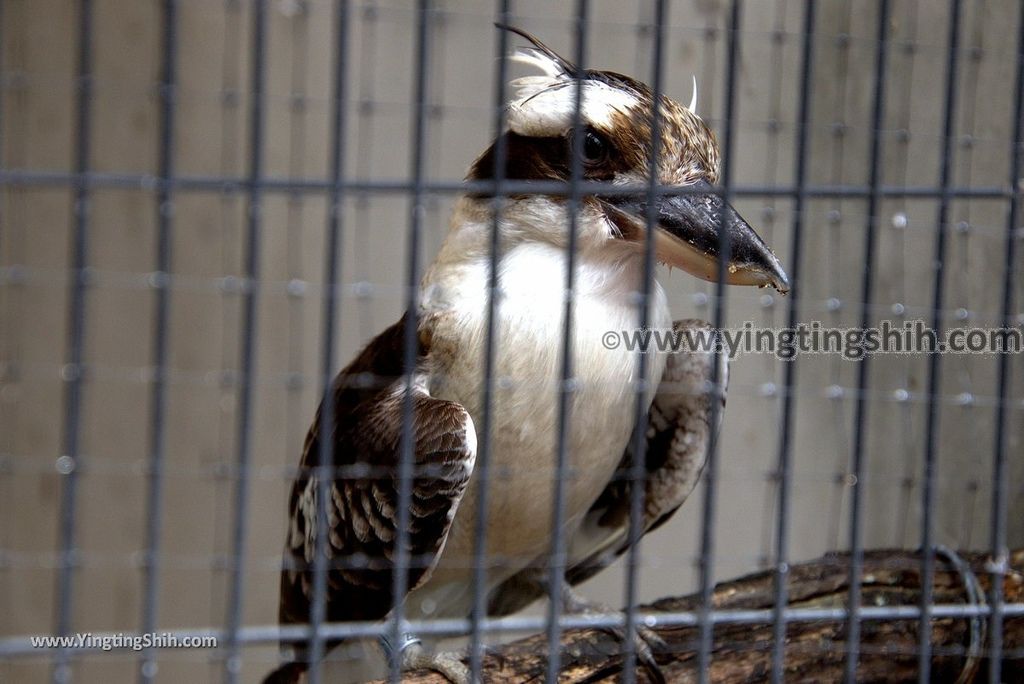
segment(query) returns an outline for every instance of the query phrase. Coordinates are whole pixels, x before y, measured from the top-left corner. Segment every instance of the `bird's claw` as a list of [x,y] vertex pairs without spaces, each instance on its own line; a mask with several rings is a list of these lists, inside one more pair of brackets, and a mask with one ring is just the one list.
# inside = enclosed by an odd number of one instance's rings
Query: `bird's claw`
[[[657,684],[665,684],[666,680],[654,656],[655,651],[667,651],[667,644],[655,631],[645,625],[637,624],[634,632],[633,645],[637,660],[647,673],[651,680]],[[567,584],[562,589],[563,608],[567,613],[581,615],[609,615],[619,612],[601,603],[588,600],[579,595],[572,587]],[[608,626],[595,628],[610,635],[621,643],[626,644],[626,629]]]
[[418,640],[408,644],[401,652],[401,664],[400,668],[403,673],[419,669],[428,669],[436,672],[448,679],[451,684],[471,684],[471,674],[469,669],[463,662],[458,652],[446,652],[432,653],[427,651]]

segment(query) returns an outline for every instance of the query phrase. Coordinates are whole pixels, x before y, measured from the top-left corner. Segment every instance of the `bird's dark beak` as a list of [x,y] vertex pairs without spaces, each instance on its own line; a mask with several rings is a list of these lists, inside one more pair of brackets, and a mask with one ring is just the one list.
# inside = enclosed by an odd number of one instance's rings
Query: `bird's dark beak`
[[[717,281],[721,246],[719,227],[723,225],[730,243],[725,278],[726,284],[771,286],[784,295],[789,289],[788,278],[776,256],[749,224],[703,180],[687,187],[693,192],[684,195],[659,197],[653,217],[655,226],[654,245],[657,259],[668,265],[679,267],[696,276],[711,281]],[[651,213],[646,197],[620,196],[599,198],[608,214],[625,238],[642,242],[645,237],[647,221]]]

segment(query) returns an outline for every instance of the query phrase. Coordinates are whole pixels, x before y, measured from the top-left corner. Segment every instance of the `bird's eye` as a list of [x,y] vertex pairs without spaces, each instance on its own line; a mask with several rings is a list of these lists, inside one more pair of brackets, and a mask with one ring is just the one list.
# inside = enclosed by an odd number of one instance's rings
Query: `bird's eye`
[[592,129],[587,129],[582,136],[582,145],[580,145],[580,153],[583,163],[590,165],[596,165],[605,162],[609,154],[610,146],[608,142],[603,136]]

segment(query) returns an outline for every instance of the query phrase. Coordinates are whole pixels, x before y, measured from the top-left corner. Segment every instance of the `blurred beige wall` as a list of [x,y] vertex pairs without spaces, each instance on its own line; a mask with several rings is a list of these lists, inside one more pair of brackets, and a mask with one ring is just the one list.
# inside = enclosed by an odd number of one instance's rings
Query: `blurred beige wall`
[[[242,300],[233,284],[243,273],[246,195],[229,189],[174,193],[167,450],[158,622],[161,628],[221,626],[225,618],[231,533]],[[156,260],[156,205],[151,186],[96,187],[90,211],[83,408],[73,626],[78,631],[131,631],[140,625],[155,294],[148,281]],[[63,406],[62,364],[66,363],[72,194],[68,184],[0,185],[0,637],[53,630]],[[317,400],[325,230],[325,196],[270,191],[264,201],[245,608],[245,624],[274,623],[288,468],[295,464]],[[247,0],[180,0],[175,162],[178,175],[239,178],[247,172],[251,6]],[[1,0],[0,169],[60,173],[72,169],[76,11],[70,0]],[[766,355],[741,357],[733,365],[717,489],[715,575],[722,579],[766,567],[774,557],[782,361]],[[856,363],[831,355],[798,359],[790,522],[790,559],[810,558],[848,544]],[[108,174],[156,174],[161,14],[158,0],[95,0],[92,170]],[[266,175],[277,179],[325,177],[328,157],[333,3],[326,0],[269,0]],[[364,0],[352,10],[347,175],[360,181],[406,179],[409,167],[415,19],[411,2]],[[803,2],[772,0],[745,3],[739,72],[734,181],[741,185],[786,186],[793,183]],[[874,3],[824,0],[819,5],[814,65],[809,182],[814,185],[867,184],[876,17]],[[867,546],[918,546],[926,409],[926,358],[888,355],[871,362],[864,497]],[[428,179],[455,181],[492,137],[496,34],[491,3],[443,0],[430,26]],[[986,548],[989,538],[996,380],[994,356],[943,357],[935,540],[955,547]],[[945,3],[894,0],[884,129],[884,184],[919,187],[938,183],[947,20]],[[1007,186],[1017,4],[1011,0],[965,2],[954,165],[956,185]],[[402,309],[408,204],[401,193],[353,193],[346,201],[339,361],[396,318]],[[799,318],[840,327],[858,324],[867,204],[863,199],[814,199],[806,205]],[[937,201],[893,197],[880,206],[872,320],[927,318],[930,313]],[[947,325],[999,325],[1006,201],[956,200],[945,267]],[[665,52],[667,93],[686,100],[694,73],[700,84],[700,113],[721,131],[728,3],[717,0],[672,2]],[[695,588],[703,488],[671,522],[644,542],[641,599],[684,593]],[[594,0],[589,45],[590,64],[650,79],[651,3]],[[1024,544],[1024,364],[1013,360],[1008,434],[1011,543]],[[569,55],[573,53],[570,2],[514,1],[515,22]],[[792,200],[744,198],[736,203],[790,269]],[[729,324],[784,325],[788,301],[754,289],[729,291]],[[711,287],[680,272],[659,272],[678,317],[711,317]],[[159,681],[198,681],[217,678],[218,663],[206,652],[160,652]],[[131,655],[112,655],[76,663],[76,681],[125,681],[138,666]],[[436,196],[428,201],[423,258],[430,259],[444,234],[451,197]],[[50,670],[43,658],[0,662],[0,680],[43,681]],[[585,593],[608,604],[622,603],[622,564],[591,581]],[[242,674],[248,682],[266,671],[275,651],[248,648]],[[1018,274],[1016,310],[1024,303]]]

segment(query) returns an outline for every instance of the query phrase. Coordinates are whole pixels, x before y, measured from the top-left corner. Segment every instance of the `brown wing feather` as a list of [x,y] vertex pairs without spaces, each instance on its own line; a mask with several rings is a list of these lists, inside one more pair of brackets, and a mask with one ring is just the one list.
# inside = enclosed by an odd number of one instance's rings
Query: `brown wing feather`
[[[333,386],[335,414],[332,450],[336,476],[329,485],[327,554],[329,565],[326,613],[329,621],[375,620],[385,617],[391,608],[399,490],[398,478],[405,383],[401,362],[407,316],[374,339],[338,376]],[[423,380],[430,360],[422,334],[419,353],[421,373],[413,387],[412,427],[414,476],[411,485],[411,515],[408,538],[411,561],[407,583],[410,591],[426,580],[443,547],[456,509],[469,481],[475,456],[475,433],[469,414],[459,404],[430,397]],[[312,469],[319,460],[320,436],[319,410],[305,442],[299,473],[292,487],[289,503],[290,526],[285,551],[285,567],[281,575],[279,617],[282,624],[308,623],[313,582],[312,566],[316,541],[317,480]]]
[[[726,358],[706,353],[682,351],[669,356],[663,376],[649,412],[645,456],[646,471],[642,529],[644,535],[665,523],[679,508],[696,485],[705,462],[710,430],[710,409],[714,394],[708,388],[716,358],[720,364],[719,379],[723,389],[727,383]],[[631,444],[626,450],[613,478],[588,512],[580,529],[571,540],[566,578],[572,585],[582,583],[609,565],[629,548],[628,535],[632,482],[628,479],[633,456]],[[493,615],[506,615],[517,611],[542,596],[545,592],[536,575],[520,573],[496,588],[490,597],[489,610]],[[676,321],[673,328],[678,332],[712,330],[708,323],[694,319]],[[724,388],[718,400],[724,408]]]

